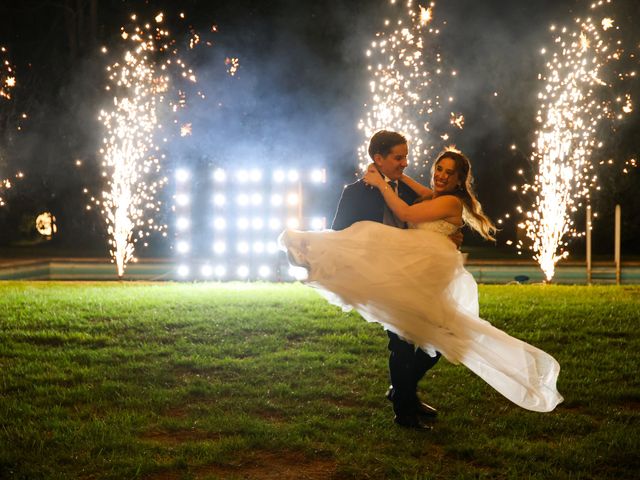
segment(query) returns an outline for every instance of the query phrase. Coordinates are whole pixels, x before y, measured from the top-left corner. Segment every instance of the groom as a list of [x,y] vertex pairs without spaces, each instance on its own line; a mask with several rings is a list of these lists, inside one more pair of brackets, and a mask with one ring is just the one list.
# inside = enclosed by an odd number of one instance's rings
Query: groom
[[[436,364],[440,356],[431,357],[394,333],[387,330],[389,340],[388,349],[390,350],[389,367],[391,385],[387,393],[387,398],[393,402],[394,420],[400,426],[430,431],[430,426],[424,424],[422,420],[435,418],[438,412],[432,407],[420,401],[417,395],[417,385],[426,372]],[[361,179],[344,188],[331,229],[342,230],[359,221],[373,221],[401,228],[407,228],[406,223],[399,220],[387,206],[378,189],[367,186]],[[411,205],[416,199],[418,195],[406,185],[399,181],[407,165],[408,147],[406,138],[397,132],[382,130],[375,133],[370,139],[368,153],[381,174],[402,200]],[[451,238],[454,242],[461,243],[461,236]]]

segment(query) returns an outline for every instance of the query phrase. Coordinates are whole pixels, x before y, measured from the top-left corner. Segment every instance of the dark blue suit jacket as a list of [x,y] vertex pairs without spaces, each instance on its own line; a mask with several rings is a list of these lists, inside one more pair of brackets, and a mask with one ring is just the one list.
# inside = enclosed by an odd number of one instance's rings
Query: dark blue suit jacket
[[[350,226],[355,222],[368,220],[381,223],[383,222],[385,203],[381,194],[377,188],[368,186],[360,179],[344,188],[337,209],[331,228],[334,230],[342,230]],[[398,182],[398,196],[410,205],[417,199],[417,194],[402,182]]]

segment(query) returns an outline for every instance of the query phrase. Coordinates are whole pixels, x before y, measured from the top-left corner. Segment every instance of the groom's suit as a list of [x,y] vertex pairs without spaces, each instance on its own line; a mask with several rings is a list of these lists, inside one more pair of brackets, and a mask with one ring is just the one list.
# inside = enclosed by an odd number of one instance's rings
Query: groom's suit
[[[392,398],[396,415],[404,417],[416,416],[416,407],[418,400],[416,391],[418,382],[424,375],[439,360],[439,355],[435,357],[430,357],[420,349],[416,349],[414,345],[403,340],[394,333],[387,330],[389,338],[389,347],[390,353],[389,364],[390,378],[394,393]],[[332,230],[342,230],[359,221],[372,221],[384,224],[386,204],[378,189],[367,186],[364,181],[360,180],[344,188],[332,225]],[[410,205],[417,199],[417,194],[402,182],[398,182],[398,196]]]

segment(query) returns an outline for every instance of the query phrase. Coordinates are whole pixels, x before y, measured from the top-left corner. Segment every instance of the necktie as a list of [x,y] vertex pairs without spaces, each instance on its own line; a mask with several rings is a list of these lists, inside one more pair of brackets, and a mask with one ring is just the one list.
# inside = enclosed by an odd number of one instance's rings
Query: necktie
[[[393,226],[400,228],[406,228],[405,223],[398,219],[389,208],[386,204],[384,207],[383,224]],[[391,188],[397,195],[397,181],[387,181],[387,183]]]

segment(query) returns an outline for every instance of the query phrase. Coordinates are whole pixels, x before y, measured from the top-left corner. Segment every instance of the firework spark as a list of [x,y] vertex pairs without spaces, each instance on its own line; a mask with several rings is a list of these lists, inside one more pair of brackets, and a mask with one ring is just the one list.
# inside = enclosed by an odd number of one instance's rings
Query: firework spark
[[[539,78],[546,83],[539,95],[540,105],[536,119],[540,125],[531,161],[537,170],[533,183],[521,186],[522,193],[534,194],[534,201],[526,213],[526,219],[518,225],[532,242],[531,249],[548,282],[554,277],[556,262],[568,256],[566,236],[580,236],[575,230],[572,215],[587,200],[596,180],[590,160],[593,152],[603,145],[597,138],[598,130],[603,120],[619,119],[632,110],[630,96],[624,95],[624,105],[616,112],[615,101],[611,98],[617,78],[628,78],[615,72],[616,63],[625,55],[620,42],[612,37],[618,30],[611,18],[607,17],[599,23],[591,18],[575,19],[575,29],[552,27],[555,49],[545,49],[542,53],[550,57],[546,65],[546,73]],[[600,7],[601,2],[591,8]],[[518,249],[524,245],[519,241]],[[616,103],[622,103],[621,96]],[[550,56],[548,50],[555,51]]]
[[630,169],[634,169],[638,167],[638,163],[636,159],[632,158],[625,161],[622,171],[624,174],[628,174],[630,170]]
[[420,23],[423,27],[424,26],[432,20],[432,8],[424,8],[423,6],[419,6],[420,10]]
[[[402,132],[409,139],[411,147],[410,157],[416,162],[425,161],[428,154],[440,144],[438,138],[450,138],[446,132],[431,133],[432,130],[444,130],[454,126],[462,129],[462,121],[450,122],[445,109],[450,108],[454,98],[444,94],[444,88],[440,86],[447,80],[440,54],[432,48],[440,32],[439,28],[432,25],[435,3],[430,3],[428,8],[418,5],[417,9],[412,0],[407,0],[405,11],[399,12],[397,21],[384,20],[384,31],[378,33],[366,54],[370,61],[368,69],[372,74],[369,103],[365,104],[366,114],[357,127],[363,131],[365,139],[359,149],[359,167],[364,170],[370,161],[367,152],[368,139],[379,129],[388,129]],[[432,142],[427,146],[423,141],[426,132],[432,135]],[[456,119],[463,119],[462,115],[455,115]],[[453,71],[450,76],[456,77],[457,72]],[[391,0],[391,4],[395,6],[395,0]]]
[[450,115],[450,123],[460,129],[462,129],[464,125],[465,119],[463,115],[462,114],[456,115],[453,111]]
[[11,99],[11,89],[16,86],[15,70],[8,58],[8,52],[6,47],[0,46],[0,96],[7,100]]
[[190,136],[192,133],[192,125],[191,123],[187,123],[183,125],[182,124],[180,131],[180,136],[184,137],[186,136]]
[[[11,103],[13,95],[12,91],[17,85],[15,68],[10,61],[8,49],[4,46],[0,46],[0,142],[0,168],[7,163],[4,153],[5,142],[10,144],[12,135],[8,134],[10,129],[16,128],[19,132],[22,128],[19,121],[27,119],[26,113],[21,114],[17,119]],[[13,179],[10,177],[0,177],[0,193],[13,187]],[[20,171],[12,177],[16,179],[20,179],[24,176]],[[0,195],[0,208],[6,205],[4,198]],[[6,173],[0,172],[0,175],[6,175]]]
[[[8,179],[0,179],[0,193],[3,189],[7,189],[11,188],[11,181]],[[4,198],[0,195],[0,207],[2,207],[6,205]]]
[[[177,48],[168,31],[158,26],[166,18],[160,13],[155,18],[156,25],[135,26],[129,30],[122,28],[121,37],[128,45],[123,57],[108,67],[109,78],[106,90],[113,94],[111,109],[101,111],[99,117],[105,128],[106,132],[100,152],[102,156],[103,175],[107,180],[107,189],[102,192],[101,199],[92,198],[93,202],[99,206],[107,224],[112,261],[116,264],[118,276],[122,277],[128,262],[135,261],[134,253],[136,241],[149,236],[151,231],[164,231],[166,227],[155,222],[152,216],[160,210],[161,202],[158,198],[158,194],[168,180],[162,176],[160,162],[163,157],[158,146],[157,134],[162,128],[164,115],[169,115],[185,105],[184,93],[179,89],[176,95],[171,94],[172,83],[176,78],[195,81],[195,75],[177,55]],[[137,20],[135,14],[130,19]]]
[[227,67],[227,72],[228,72],[230,76],[235,76],[238,70],[240,65],[239,63],[239,59],[234,57],[227,57],[225,60],[225,64]]
[[[11,188],[12,188],[13,184],[11,179],[10,178],[6,178],[4,179],[0,179],[0,194],[3,190],[7,190]],[[19,172],[14,175],[15,179],[19,180],[23,178],[24,178],[24,173],[20,172]],[[6,204],[3,198],[0,195],[0,207],[5,206]]]

